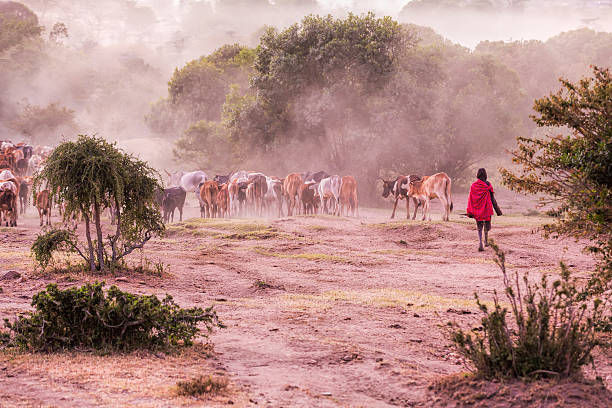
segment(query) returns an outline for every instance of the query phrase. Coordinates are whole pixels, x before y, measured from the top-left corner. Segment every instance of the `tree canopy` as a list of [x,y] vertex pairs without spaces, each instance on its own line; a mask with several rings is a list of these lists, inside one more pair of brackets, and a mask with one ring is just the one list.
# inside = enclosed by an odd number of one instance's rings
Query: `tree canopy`
[[537,126],[562,132],[543,138],[520,137],[518,141],[518,149],[513,152],[514,162],[521,166],[519,173],[503,169],[504,182],[513,189],[522,192],[545,194],[541,203],[553,205],[551,212],[557,217],[555,223],[546,226],[547,232],[554,235],[563,234],[594,240],[595,245],[590,249],[601,256],[604,275],[609,281],[612,277],[612,75],[609,68],[593,67],[592,75],[574,83],[562,78],[560,90],[535,101],[534,110],[538,113],[532,117]]

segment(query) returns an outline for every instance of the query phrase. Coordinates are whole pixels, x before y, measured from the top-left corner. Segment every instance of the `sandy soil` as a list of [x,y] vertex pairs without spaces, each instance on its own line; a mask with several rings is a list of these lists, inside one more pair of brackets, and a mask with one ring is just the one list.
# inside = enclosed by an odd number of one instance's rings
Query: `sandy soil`
[[[450,222],[442,223],[439,203],[433,203],[433,222],[406,221],[403,208],[395,221],[389,221],[390,209],[361,209],[359,218],[308,216],[274,219],[201,220],[194,200],[189,199],[185,222],[172,224],[166,237],[152,241],[132,262],[164,266],[164,275],[126,274],[127,282],[114,276],[93,277],[76,273],[42,273],[34,271],[28,250],[39,228],[32,207],[17,229],[0,228],[0,275],[12,269],[24,275],[20,279],[0,281],[0,317],[13,318],[17,312],[29,310],[30,297],[51,282],[67,287],[99,279],[137,293],[171,294],[181,306],[214,306],[227,328],[217,330],[210,338],[215,350],[200,346],[176,355],[141,353],[111,356],[77,353],[43,355],[0,353],[0,406],[221,406],[250,406],[369,407],[442,405],[436,395],[442,388],[429,387],[432,381],[467,370],[445,335],[444,325],[451,320],[467,327],[478,325],[479,316],[472,295],[476,291],[486,300],[501,287],[500,273],[491,252],[477,253],[477,237],[474,222],[458,215],[465,208],[466,196],[454,194],[455,210]],[[584,242],[542,239],[538,229],[546,220],[540,216],[524,216],[535,204],[520,196],[500,192],[497,200],[508,215],[494,219],[492,236],[507,253],[508,266],[538,280],[542,273],[556,274],[559,260],[564,260],[577,274],[585,277],[594,260],[581,252]],[[175,396],[175,383],[204,373],[229,377],[230,388],[224,395],[202,399]],[[612,388],[612,356],[597,353],[597,371],[587,370],[587,377],[601,376],[608,388]],[[605,389],[600,399],[591,401],[590,406],[610,406],[612,399]]]

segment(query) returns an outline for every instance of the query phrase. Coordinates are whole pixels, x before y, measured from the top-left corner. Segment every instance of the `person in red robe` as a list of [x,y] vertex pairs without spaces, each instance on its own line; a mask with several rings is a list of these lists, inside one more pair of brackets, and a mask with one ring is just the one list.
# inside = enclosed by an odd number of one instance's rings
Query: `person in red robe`
[[477,181],[471,185],[467,208],[467,214],[470,218],[474,218],[477,224],[479,240],[479,246],[478,251],[484,251],[482,233],[484,228],[484,246],[488,246],[488,233],[491,228],[491,218],[494,208],[497,215],[501,216],[502,212],[499,208],[495,199],[492,185],[487,180],[487,174],[485,168],[480,168],[477,173]]

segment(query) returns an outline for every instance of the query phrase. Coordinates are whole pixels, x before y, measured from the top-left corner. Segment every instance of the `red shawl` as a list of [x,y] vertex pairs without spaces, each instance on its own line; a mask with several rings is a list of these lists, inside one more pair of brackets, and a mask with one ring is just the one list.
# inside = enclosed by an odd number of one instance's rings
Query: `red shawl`
[[481,180],[478,180],[471,185],[467,209],[467,213],[472,215],[478,221],[490,221],[493,213],[493,207],[490,194],[493,190],[492,186]]

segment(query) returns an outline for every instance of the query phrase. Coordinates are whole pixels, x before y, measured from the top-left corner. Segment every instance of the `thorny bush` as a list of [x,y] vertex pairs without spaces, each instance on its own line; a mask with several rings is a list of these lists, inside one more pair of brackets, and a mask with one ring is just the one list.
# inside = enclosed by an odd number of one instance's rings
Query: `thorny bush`
[[[129,351],[137,349],[167,350],[173,348],[192,345],[194,337],[201,334],[205,337],[216,327],[223,327],[212,307],[204,309],[195,307],[187,309],[180,308],[169,295],[160,301],[155,295],[139,295],[123,292],[113,285],[104,293],[104,282],[97,283],[61,290],[54,284],[49,284],[46,289],[33,296],[32,305],[36,310],[20,316],[12,323],[5,319],[5,325],[7,329],[0,337],[5,345],[33,351],[54,351],[70,349],[91,349],[103,351]],[[199,322],[205,325],[207,333],[202,333],[198,326]]]
[[31,251],[36,261],[42,268],[44,270],[53,259],[53,254],[59,251],[70,252],[75,252],[76,241],[76,237],[74,233],[68,230],[62,229],[51,228],[44,230],[38,235],[31,248]]
[[561,277],[550,285],[547,277],[543,276],[540,284],[530,284],[527,275],[523,276],[523,290],[516,272],[513,277],[508,275],[505,265],[505,255],[495,243],[490,243],[496,254],[496,262],[502,271],[506,297],[509,302],[515,325],[510,325],[506,318],[509,310],[501,305],[496,292],[494,296],[494,308],[491,312],[475,293],[478,306],[484,315],[482,319],[482,334],[467,333],[460,329],[453,331],[451,335],[455,348],[474,366],[477,375],[486,378],[514,377],[521,378],[548,375],[566,377],[578,373],[584,364],[593,363],[592,350],[599,344],[596,334],[596,328],[610,319],[610,303],[611,293],[605,293],[591,301],[585,301],[565,265],[561,264]]

